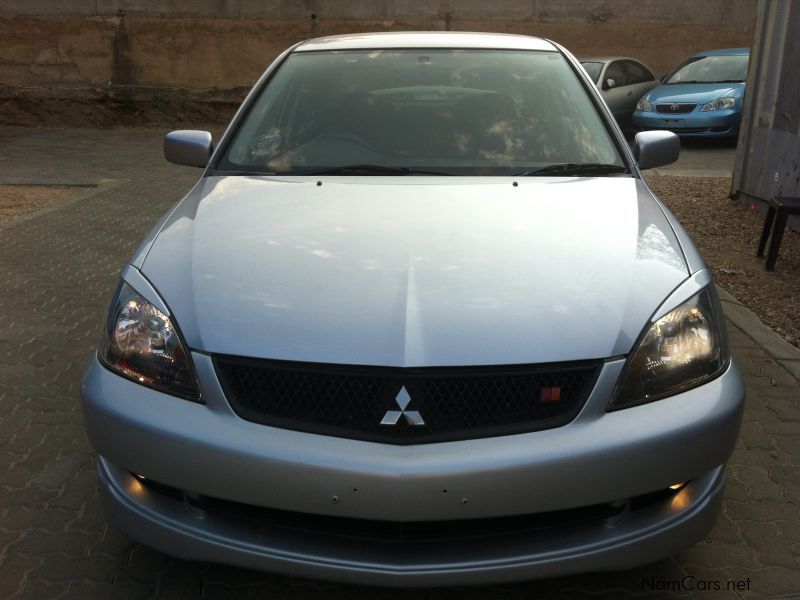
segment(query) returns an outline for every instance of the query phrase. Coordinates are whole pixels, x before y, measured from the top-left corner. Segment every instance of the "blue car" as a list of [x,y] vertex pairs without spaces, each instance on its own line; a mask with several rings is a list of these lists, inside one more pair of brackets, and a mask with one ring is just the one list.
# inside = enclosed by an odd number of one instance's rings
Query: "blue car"
[[750,51],[747,47],[700,52],[689,57],[671,73],[663,78],[662,83],[647,93],[639,100],[631,120],[636,131],[651,130],[670,130],[681,136],[729,138],[735,140],[738,136],[744,98],[745,84]]

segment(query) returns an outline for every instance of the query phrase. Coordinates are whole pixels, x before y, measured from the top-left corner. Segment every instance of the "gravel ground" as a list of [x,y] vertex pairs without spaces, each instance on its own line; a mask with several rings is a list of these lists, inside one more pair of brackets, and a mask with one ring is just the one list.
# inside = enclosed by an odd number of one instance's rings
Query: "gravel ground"
[[85,187],[69,186],[36,186],[0,185],[0,224],[27,213],[37,211],[62,201],[73,195],[83,191]]
[[690,235],[712,270],[718,283],[759,316],[762,321],[794,345],[800,347],[800,245],[800,234],[787,227],[780,249],[775,272],[765,272],[764,259],[755,257],[765,217],[753,207],[728,199],[730,178],[691,178],[667,176],[648,176],[647,182],[676,216]]

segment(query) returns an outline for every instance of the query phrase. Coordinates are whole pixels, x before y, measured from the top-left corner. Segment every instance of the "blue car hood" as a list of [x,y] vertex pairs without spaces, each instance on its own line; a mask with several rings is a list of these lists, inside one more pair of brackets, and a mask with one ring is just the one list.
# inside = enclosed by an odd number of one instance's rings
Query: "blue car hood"
[[648,101],[657,103],[688,102],[702,104],[723,96],[729,96],[738,98],[742,96],[745,87],[745,83],[706,83],[694,84],[686,83],[682,84],[659,85],[644,96]]

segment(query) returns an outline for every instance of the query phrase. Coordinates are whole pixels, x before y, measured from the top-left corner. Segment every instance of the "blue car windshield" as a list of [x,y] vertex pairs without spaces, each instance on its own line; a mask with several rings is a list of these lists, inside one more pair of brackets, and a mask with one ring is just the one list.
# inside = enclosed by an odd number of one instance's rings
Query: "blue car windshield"
[[666,79],[665,84],[706,83],[723,83],[744,82],[746,78],[749,59],[749,55],[727,55],[725,56],[708,56],[692,57],[688,59],[680,66]]
[[348,170],[354,174],[423,173],[429,175],[477,175],[544,174],[543,167],[572,169],[587,164],[600,176],[601,167],[610,173],[625,171],[625,164],[601,116],[571,66],[560,53],[538,51],[435,49],[391,49],[300,52],[290,54],[261,92],[217,165],[218,171],[271,174],[304,174]]

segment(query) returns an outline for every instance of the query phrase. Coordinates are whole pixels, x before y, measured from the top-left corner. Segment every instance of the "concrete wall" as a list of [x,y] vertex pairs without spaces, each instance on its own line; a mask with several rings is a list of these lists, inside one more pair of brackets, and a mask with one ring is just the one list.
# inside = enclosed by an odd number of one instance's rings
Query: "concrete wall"
[[[151,102],[155,98],[207,102],[210,89],[231,91],[228,97],[234,103],[281,49],[308,37],[362,31],[444,29],[505,32],[544,36],[561,43],[578,55],[622,54],[637,57],[650,65],[660,76],[688,54],[701,49],[750,45],[756,9],[752,0],[637,0],[493,0],[296,0],[27,0],[0,0],[0,100],[13,101],[12,120],[23,116],[26,98],[31,106],[46,99],[65,98],[74,103],[86,98],[119,103]],[[221,100],[217,91],[211,101]]]

